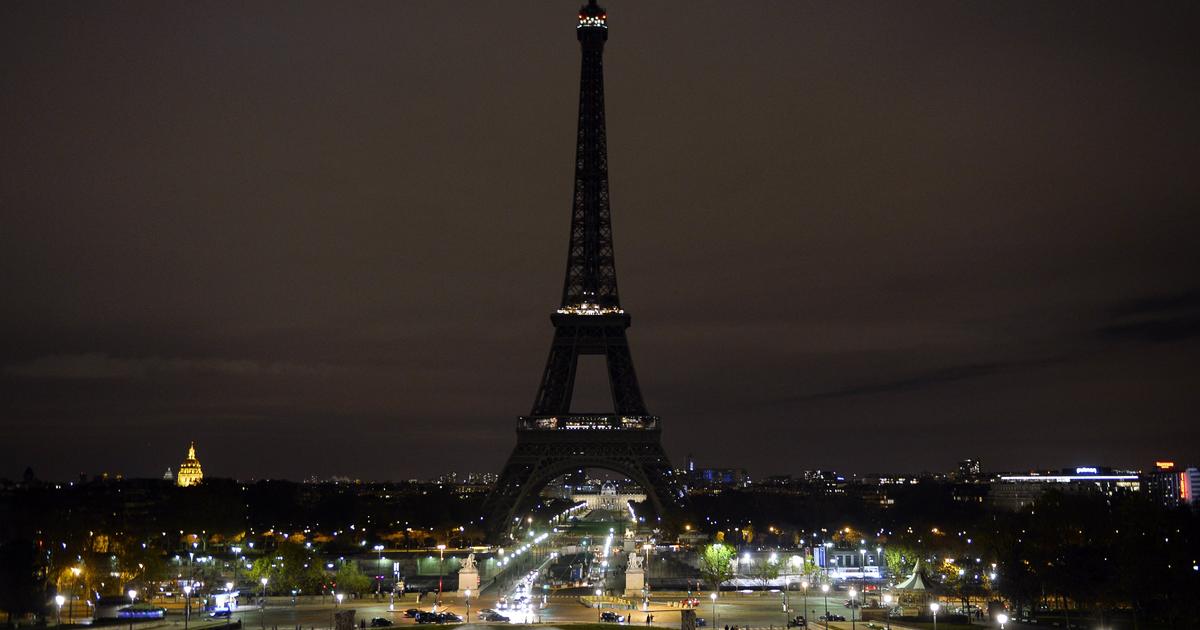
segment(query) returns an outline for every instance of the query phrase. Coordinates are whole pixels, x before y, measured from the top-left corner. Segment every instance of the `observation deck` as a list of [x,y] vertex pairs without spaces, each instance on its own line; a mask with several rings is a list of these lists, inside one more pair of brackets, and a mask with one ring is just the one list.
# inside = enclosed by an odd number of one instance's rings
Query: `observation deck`
[[660,430],[659,417],[650,415],[629,416],[613,414],[572,414],[561,416],[523,416],[518,418],[518,431],[533,431],[537,432],[560,431],[656,431]]

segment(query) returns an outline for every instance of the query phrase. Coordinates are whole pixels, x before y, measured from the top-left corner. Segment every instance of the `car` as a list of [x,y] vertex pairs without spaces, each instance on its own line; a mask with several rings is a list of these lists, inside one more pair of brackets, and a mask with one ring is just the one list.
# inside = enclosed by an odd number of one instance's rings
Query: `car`
[[454,613],[446,611],[445,612],[436,613],[438,618],[437,622],[442,624],[449,623],[462,623],[464,618]]
[[415,618],[419,613],[424,612],[419,609],[415,608],[411,608],[404,611],[404,617],[409,618]]
[[832,613],[827,613],[819,617],[819,620],[824,621],[844,621],[846,620],[844,616]]
[[143,619],[164,619],[166,610],[167,609],[144,603],[138,603],[117,610],[117,618],[126,620]]
[[802,628],[807,627],[807,623],[805,617],[801,615],[797,615],[792,619],[788,621],[788,627],[800,627]]
[[371,627],[387,627],[393,625],[392,621],[386,618],[380,617],[375,617],[370,620],[369,625]]
[[610,611],[605,611],[600,614],[600,621],[604,622],[617,623],[625,623],[625,617]]
[[697,627],[706,627],[707,623],[706,619],[701,617],[697,617],[695,621],[696,628]]
[[497,612],[493,609],[489,608],[485,608],[478,610],[478,614],[481,618],[486,615]]
[[209,617],[214,618],[231,618],[232,611],[228,608],[222,608],[220,609],[215,609],[209,612]]
[[485,614],[481,614],[480,620],[488,622],[506,622],[510,621],[510,618],[499,613],[494,611]]
[[419,611],[413,616],[417,624],[440,623],[439,616],[438,614],[430,611]]

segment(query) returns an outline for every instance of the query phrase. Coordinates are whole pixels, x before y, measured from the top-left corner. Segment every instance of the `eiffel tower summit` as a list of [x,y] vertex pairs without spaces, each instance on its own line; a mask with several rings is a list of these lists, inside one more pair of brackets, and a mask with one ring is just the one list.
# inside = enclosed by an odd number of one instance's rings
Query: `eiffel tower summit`
[[[576,32],[581,49],[580,91],[574,185],[566,269],[561,305],[551,316],[554,332],[549,355],[530,414],[517,419],[517,442],[484,509],[488,530],[501,536],[554,478],[581,468],[598,468],[620,473],[641,486],[660,515],[665,505],[683,500],[661,441],[661,420],[648,412],[639,387],[626,334],[632,319],[620,304],[615,264],[609,188],[604,100],[603,51],[608,35],[607,12],[593,0],[579,10]],[[572,413],[571,406],[580,355],[601,355],[605,359],[613,412],[597,414]]]

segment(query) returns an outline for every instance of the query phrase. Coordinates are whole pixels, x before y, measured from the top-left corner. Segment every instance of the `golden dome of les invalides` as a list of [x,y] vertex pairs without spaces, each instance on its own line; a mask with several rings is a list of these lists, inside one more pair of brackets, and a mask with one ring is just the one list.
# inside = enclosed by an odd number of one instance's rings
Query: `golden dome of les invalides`
[[203,474],[201,465],[196,457],[194,441],[189,446],[187,457],[180,466],[176,479],[176,484],[181,487],[186,487],[199,484],[203,479]]

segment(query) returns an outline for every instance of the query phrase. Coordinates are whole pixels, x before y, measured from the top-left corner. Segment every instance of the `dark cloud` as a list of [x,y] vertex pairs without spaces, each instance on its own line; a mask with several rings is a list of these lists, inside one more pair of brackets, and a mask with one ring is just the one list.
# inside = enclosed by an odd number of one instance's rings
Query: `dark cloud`
[[1200,336],[1200,314],[1195,316],[1134,322],[1113,325],[1102,328],[1100,332],[1104,336],[1112,339],[1133,340],[1157,343],[1174,342]]
[[886,382],[862,385],[829,391],[819,392],[798,397],[784,402],[800,402],[912,391],[968,379],[983,378],[1004,371],[1030,367],[1034,364],[1000,363],[952,366],[924,373]]
[[1123,300],[1112,307],[1111,312],[1114,316],[1119,317],[1142,315],[1156,315],[1187,310],[1200,310],[1200,289],[1193,289],[1185,291],[1127,300]]
[[[1194,61],[1195,3],[1035,4],[951,1],[916,5],[694,2],[678,5],[611,1],[606,70],[614,229],[623,306],[634,315],[629,337],[648,406],[662,416],[671,455],[770,473],[815,466],[854,470],[947,468],[959,457],[978,456],[994,467],[1197,460],[1195,432],[1200,221],[1200,83]],[[0,460],[51,478],[104,470],[151,476],[176,462],[194,438],[211,473],[247,477],[329,475],[405,478],[451,469],[497,469],[513,443],[514,418],[529,410],[548,347],[565,262],[578,75],[573,6],[551,2],[509,6],[371,2],[346,7],[303,1],[280,5],[7,2],[0,6],[0,214],[0,424]]]
[[1110,309],[1113,322],[1099,329],[1099,335],[1106,340],[1136,341],[1152,343],[1166,343],[1184,340],[1200,335],[1200,290],[1192,289],[1183,291],[1120,301]]
[[27,362],[8,365],[3,367],[5,373],[11,376],[33,379],[140,379],[163,376],[184,376],[206,374],[219,374],[234,377],[250,377],[264,375],[278,376],[326,374],[336,367],[316,365],[301,365],[285,363],[265,363],[247,360],[159,358],[116,358],[103,354],[92,354],[44,356]]

